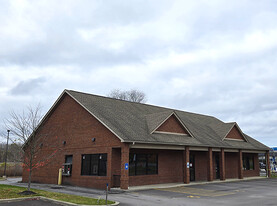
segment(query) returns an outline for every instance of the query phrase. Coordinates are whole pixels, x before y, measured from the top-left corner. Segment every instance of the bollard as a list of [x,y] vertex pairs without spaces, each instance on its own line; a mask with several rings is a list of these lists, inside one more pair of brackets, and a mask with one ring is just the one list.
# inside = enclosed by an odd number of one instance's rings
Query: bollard
[[108,183],[105,185],[107,186],[106,191],[106,205],[109,205],[107,204],[108,196]]
[[62,169],[60,167],[59,171],[58,180],[58,185],[61,185],[62,183]]

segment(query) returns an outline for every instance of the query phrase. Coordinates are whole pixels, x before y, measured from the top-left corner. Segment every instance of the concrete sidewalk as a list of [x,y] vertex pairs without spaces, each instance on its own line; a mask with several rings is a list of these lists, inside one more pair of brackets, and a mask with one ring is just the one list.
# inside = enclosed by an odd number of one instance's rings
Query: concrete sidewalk
[[[179,187],[188,186],[201,185],[219,183],[223,183],[241,181],[255,180],[267,178],[265,177],[248,177],[250,178],[238,179],[227,179],[224,181],[217,180],[209,182],[192,182],[189,184],[179,183],[157,184],[153,185],[135,186],[131,187],[130,186],[128,190],[123,190],[119,188],[112,188],[109,192],[109,194],[118,194],[128,192],[133,192],[137,191],[154,189],[165,188]],[[79,195],[80,194],[91,197],[98,198],[98,197],[106,194],[106,191],[104,190],[74,186],[64,185],[58,186],[60,185],[50,184],[32,183],[31,186],[32,188],[37,189],[45,190],[55,192],[65,193],[70,194],[75,194]],[[21,183],[22,178],[9,178],[6,180],[0,181],[0,184],[5,184],[19,186],[23,187],[27,187],[27,183]]]

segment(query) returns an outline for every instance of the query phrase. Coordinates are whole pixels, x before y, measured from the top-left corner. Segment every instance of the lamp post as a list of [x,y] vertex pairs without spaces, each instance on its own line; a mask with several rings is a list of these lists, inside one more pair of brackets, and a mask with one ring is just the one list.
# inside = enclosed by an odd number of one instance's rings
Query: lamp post
[[4,172],[4,176],[2,177],[6,177],[6,166],[7,160],[8,146],[9,136],[10,130],[7,130],[8,133],[7,138],[6,150],[5,157],[5,161]]

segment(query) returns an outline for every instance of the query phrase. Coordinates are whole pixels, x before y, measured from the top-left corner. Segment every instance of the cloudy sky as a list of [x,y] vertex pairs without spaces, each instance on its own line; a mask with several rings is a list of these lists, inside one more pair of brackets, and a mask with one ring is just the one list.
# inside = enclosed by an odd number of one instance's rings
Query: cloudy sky
[[0,0],[0,126],[11,110],[21,111],[27,106],[42,103],[44,113],[49,109],[56,99],[65,88],[106,96],[114,88],[125,90],[133,88],[146,92],[147,103],[215,116],[225,122],[236,121],[244,132],[270,146],[277,146],[277,1],[243,0],[226,1],[220,0],[175,1],[171,0],[131,0],[64,0],[52,0]]

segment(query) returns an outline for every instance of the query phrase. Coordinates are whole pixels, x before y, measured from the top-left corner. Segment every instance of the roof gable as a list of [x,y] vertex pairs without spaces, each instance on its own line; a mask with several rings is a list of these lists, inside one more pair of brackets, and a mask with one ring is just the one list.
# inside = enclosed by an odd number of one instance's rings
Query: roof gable
[[159,112],[147,115],[146,116],[147,125],[149,130],[149,133],[153,133],[157,128],[158,127],[171,115],[172,115],[173,111],[165,111],[163,112]]
[[190,136],[190,135],[186,128],[184,127],[182,122],[180,122],[180,121],[174,113],[173,113],[164,120],[158,127],[154,132],[169,133],[179,134],[186,135]]
[[242,141],[247,142],[247,139],[246,138],[237,124],[238,123],[233,123],[233,125],[227,134],[224,138],[223,140],[231,140]]

